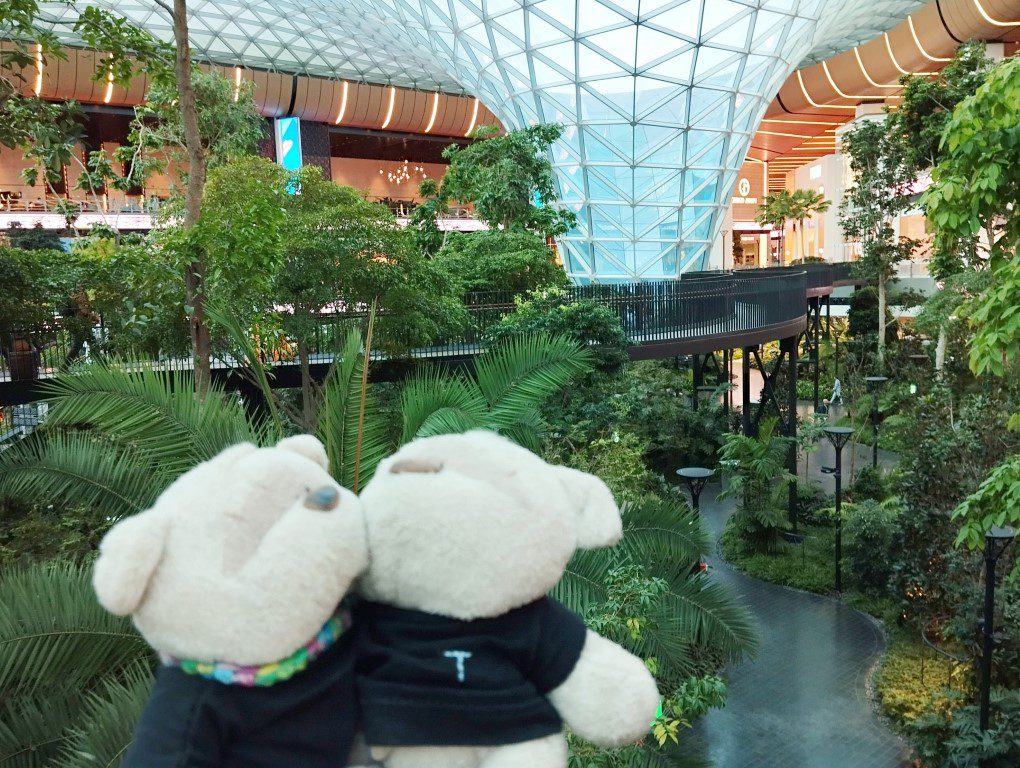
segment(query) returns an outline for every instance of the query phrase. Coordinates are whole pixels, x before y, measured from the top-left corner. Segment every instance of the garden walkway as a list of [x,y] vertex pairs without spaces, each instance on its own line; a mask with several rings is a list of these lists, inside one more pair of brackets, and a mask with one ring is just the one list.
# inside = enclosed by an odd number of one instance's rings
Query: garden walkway
[[[761,645],[755,659],[727,669],[729,692],[726,708],[712,711],[698,723],[692,736],[697,751],[717,768],[899,768],[908,764],[905,744],[886,727],[874,710],[868,694],[870,674],[884,647],[884,635],[873,620],[835,600],[766,583],[737,573],[716,555],[709,560],[715,579],[729,587],[752,611],[760,627]],[[701,498],[701,512],[714,538],[718,539],[734,506],[734,501],[717,502],[718,485],[708,487]],[[831,456],[816,451],[811,466],[831,462]],[[866,446],[858,446],[857,466],[871,458]]]

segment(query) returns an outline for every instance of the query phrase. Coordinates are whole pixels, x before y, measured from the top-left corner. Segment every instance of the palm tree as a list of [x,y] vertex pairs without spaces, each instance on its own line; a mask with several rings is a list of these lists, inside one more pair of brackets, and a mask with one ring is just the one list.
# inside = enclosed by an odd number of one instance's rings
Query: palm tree
[[785,241],[785,225],[787,221],[792,219],[795,211],[793,198],[790,192],[784,189],[777,192],[770,193],[765,196],[756,216],[756,221],[763,226],[770,226],[778,230],[780,234],[779,257],[781,263],[783,256],[783,249]]
[[796,222],[799,233],[801,259],[807,259],[806,246],[804,235],[804,224],[805,220],[817,214],[823,213],[831,207],[831,201],[827,200],[823,193],[805,189],[797,189],[790,195],[791,205],[791,218]]

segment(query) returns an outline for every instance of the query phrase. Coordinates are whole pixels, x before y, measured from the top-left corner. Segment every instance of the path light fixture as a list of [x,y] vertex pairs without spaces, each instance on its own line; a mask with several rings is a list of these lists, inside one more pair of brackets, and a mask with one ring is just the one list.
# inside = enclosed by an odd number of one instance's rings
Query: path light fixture
[[833,475],[835,482],[835,507],[836,525],[835,548],[835,591],[840,594],[842,590],[841,558],[842,552],[842,526],[841,505],[842,495],[841,472],[841,455],[843,447],[854,433],[853,428],[836,426],[827,426],[822,430],[835,449],[835,467],[822,467],[822,472]]
[[866,385],[868,392],[873,395],[870,415],[873,433],[872,450],[872,467],[877,469],[878,463],[878,444],[879,422],[878,396],[884,385],[888,382],[888,378],[883,376],[870,376],[865,378]]
[[984,617],[982,623],[983,642],[980,669],[980,677],[979,726],[981,731],[987,731],[989,726],[990,691],[992,656],[996,639],[994,631],[994,595],[996,563],[1016,537],[1017,531],[1011,527],[993,527],[985,535],[984,557],[985,561],[985,588]]
[[699,500],[702,490],[714,473],[714,470],[702,467],[685,467],[676,470],[676,474],[684,480],[688,487],[692,498],[692,507],[696,514],[700,514]]

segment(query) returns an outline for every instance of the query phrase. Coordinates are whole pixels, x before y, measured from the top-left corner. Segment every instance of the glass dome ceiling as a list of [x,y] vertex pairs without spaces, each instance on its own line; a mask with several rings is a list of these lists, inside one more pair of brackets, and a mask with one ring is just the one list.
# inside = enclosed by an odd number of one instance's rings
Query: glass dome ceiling
[[[579,214],[579,226],[560,241],[568,271],[575,280],[623,280],[669,278],[704,266],[755,129],[777,90],[793,70],[880,34],[924,3],[901,0],[189,0],[190,32],[196,55],[212,62],[476,95],[510,128],[538,122],[561,122],[567,130],[552,152],[562,199]],[[101,0],[103,4],[168,40],[171,36],[170,15],[153,0]],[[61,4],[48,4],[54,17],[73,13]]]

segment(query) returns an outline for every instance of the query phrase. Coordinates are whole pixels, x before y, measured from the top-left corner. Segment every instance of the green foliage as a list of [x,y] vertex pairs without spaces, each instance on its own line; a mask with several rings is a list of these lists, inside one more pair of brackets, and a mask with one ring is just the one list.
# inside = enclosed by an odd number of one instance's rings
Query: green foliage
[[551,463],[567,465],[596,475],[604,481],[619,499],[636,498],[643,494],[662,489],[661,477],[649,471],[643,460],[648,446],[635,434],[614,432],[606,437],[597,437],[591,440],[581,439],[574,433],[557,433],[547,439],[543,451],[543,457]]
[[871,498],[843,506],[843,526],[846,537],[846,552],[853,576],[862,589],[878,591],[884,589],[891,574],[891,545],[896,524],[901,511],[896,503],[881,504]]
[[562,267],[554,262],[552,252],[542,237],[528,231],[496,229],[472,233],[452,233],[435,256],[436,263],[460,282],[465,292],[506,291],[516,295],[542,289],[563,287],[567,281]]
[[781,501],[788,483],[796,480],[786,469],[790,439],[777,433],[778,422],[774,419],[766,419],[760,424],[758,437],[751,437],[736,433],[725,435],[719,455],[721,460],[734,463],[735,475],[729,487],[720,494],[720,498],[739,496],[738,508],[733,517],[733,525],[740,531],[741,539],[747,547],[755,551],[773,551],[778,543],[779,531],[785,520]]
[[927,712],[909,724],[908,731],[921,759],[931,768],[1013,768],[1020,760],[1020,691],[992,688],[991,695],[990,729],[983,733],[979,727],[978,709],[976,705],[959,706],[962,697],[955,695],[950,700],[950,706]]
[[567,302],[565,291],[551,289],[533,293],[526,298],[519,297],[515,299],[516,310],[488,328],[485,336],[492,344],[526,334],[541,332],[564,335],[580,343],[593,346],[598,368],[605,372],[616,370],[628,360],[626,352],[629,342],[621,327],[618,316],[605,305],[589,300]]
[[[114,617],[97,604],[92,591],[89,567],[74,565],[34,567],[0,572],[0,688],[5,692],[0,707],[0,764],[14,768],[52,765],[76,743],[78,730],[89,729],[96,721],[94,714],[116,698],[112,688],[126,686],[142,690],[149,675],[151,660],[148,647],[126,618]],[[137,710],[129,705],[111,704],[125,714]],[[117,725],[121,732],[131,727],[133,719]]]
[[932,172],[932,184],[923,197],[927,218],[934,224],[937,239],[948,240],[950,245],[959,239],[974,236],[982,229],[989,235],[988,250],[993,259],[1010,258],[1020,240],[1020,172],[1010,159],[1016,155],[1020,141],[1020,61],[1010,58],[996,65],[975,93],[958,104],[944,131],[941,145],[942,159]]
[[376,397],[367,387],[363,388],[366,362],[366,352],[363,339],[359,332],[352,330],[348,334],[338,359],[332,367],[322,389],[322,401],[318,413],[317,435],[325,446],[331,472],[340,484],[357,492],[371,479],[377,465],[385,456],[389,446],[386,424],[381,415]]
[[[877,288],[870,286],[863,286],[854,290],[850,297],[849,307],[847,316],[849,335],[856,339],[874,339],[878,332],[878,322],[877,311],[879,302]],[[896,331],[893,314],[886,308],[886,340],[890,341],[896,339]]]
[[13,248],[24,250],[62,250],[61,235],[60,230],[45,229],[40,222],[29,228],[25,228],[15,221],[5,232],[8,243]]
[[[106,184],[125,190],[141,186],[152,173],[169,173],[175,192],[180,192],[186,180],[188,158],[176,79],[169,73],[161,73],[151,85],[142,104],[136,107],[127,142],[110,155],[102,151],[90,153],[87,168],[78,181],[79,189],[101,191]],[[229,164],[256,152],[258,141],[265,135],[265,126],[253,98],[252,83],[237,84],[231,79],[193,67],[190,80],[195,94],[199,132],[206,165],[210,169]],[[114,163],[122,164],[127,170],[122,179],[114,170]],[[237,177],[233,183],[244,183]]]
[[851,500],[855,502],[861,502],[867,500],[873,500],[877,502],[883,502],[889,495],[889,488],[882,470],[868,465],[859,470],[854,477],[847,492]]
[[897,636],[889,645],[874,676],[875,693],[882,711],[898,728],[908,727],[920,717],[936,711],[951,712],[958,703],[952,689],[958,692],[969,690],[970,676],[968,666],[938,655],[918,640]]
[[476,358],[474,376],[458,375],[446,376],[427,371],[410,378],[401,391],[402,432],[401,443],[420,437],[485,428],[498,431],[532,450],[538,451],[544,428],[537,411],[539,405],[562,388],[573,378],[590,370],[592,355],[567,337],[537,334],[504,341]]
[[989,286],[967,306],[968,320],[976,329],[971,345],[970,364],[972,371],[976,374],[990,373],[999,376],[1005,376],[1008,370],[1014,369],[1016,361],[1020,358],[1020,284],[1020,259],[1015,255],[993,257]]
[[[1020,529],[1020,454],[1013,454],[994,467],[991,472],[981,483],[977,490],[965,498],[953,512],[953,518],[962,524],[956,538],[956,545],[965,543],[972,549],[983,548],[985,534],[993,527],[1011,526]],[[1015,573],[1020,567],[1020,559],[1014,565]]]
[[65,503],[90,507],[112,519],[147,508],[167,485],[189,468],[237,442],[263,443],[268,439],[265,427],[249,423],[239,401],[214,387],[205,399],[195,398],[187,375],[150,372],[130,373],[97,365],[80,374],[59,377],[46,383],[51,408],[44,426],[0,455],[0,497],[11,497],[26,503]]
[[[565,234],[576,222],[573,212],[555,207],[558,198],[549,155],[550,146],[562,135],[563,127],[554,123],[510,131],[502,135],[492,126],[477,128],[472,136],[480,140],[466,147],[449,146],[442,155],[450,163],[437,194],[444,201],[455,200],[473,204],[477,216],[492,228],[532,231],[544,237]],[[540,208],[535,205],[536,194],[541,203]]]
[[0,318],[5,329],[33,329],[52,321],[55,308],[69,295],[70,291],[66,281],[62,279],[65,273],[59,264],[65,255],[61,251],[41,250],[25,250],[0,246],[0,279],[4,285],[0,295]]
[[798,546],[780,541],[770,553],[753,551],[747,547],[743,533],[732,517],[721,539],[721,550],[726,561],[742,572],[757,579],[819,594],[827,594],[834,588],[834,560],[833,555],[834,535],[831,525],[802,525],[802,532],[805,536],[804,542]]

